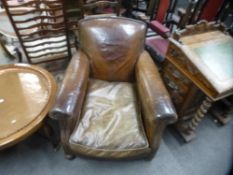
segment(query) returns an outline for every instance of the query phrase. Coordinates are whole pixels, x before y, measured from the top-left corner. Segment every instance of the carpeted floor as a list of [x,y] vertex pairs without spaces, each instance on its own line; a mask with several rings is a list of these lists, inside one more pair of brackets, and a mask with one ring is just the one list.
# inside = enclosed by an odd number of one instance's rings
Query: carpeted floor
[[81,175],[227,175],[232,165],[233,147],[233,122],[230,123],[224,126],[218,126],[208,117],[201,123],[197,133],[198,137],[190,143],[186,144],[182,143],[171,128],[167,129],[163,137],[160,148],[155,158],[151,161],[142,160],[128,161],[102,161],[86,159],[77,157],[72,161],[64,159],[62,149],[55,153],[50,143],[45,139],[37,134],[33,135],[26,140],[15,146],[7,150],[0,152],[0,175]]

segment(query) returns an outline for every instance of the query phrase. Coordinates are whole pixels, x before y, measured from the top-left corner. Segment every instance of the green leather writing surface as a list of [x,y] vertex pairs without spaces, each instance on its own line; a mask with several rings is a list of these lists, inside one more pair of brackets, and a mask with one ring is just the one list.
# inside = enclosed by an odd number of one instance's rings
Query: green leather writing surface
[[233,78],[233,42],[231,41],[226,41],[228,42],[216,43],[209,43],[204,46],[200,47],[194,49],[194,52],[198,55],[200,59],[205,65],[206,66],[217,76],[215,77],[222,81]]

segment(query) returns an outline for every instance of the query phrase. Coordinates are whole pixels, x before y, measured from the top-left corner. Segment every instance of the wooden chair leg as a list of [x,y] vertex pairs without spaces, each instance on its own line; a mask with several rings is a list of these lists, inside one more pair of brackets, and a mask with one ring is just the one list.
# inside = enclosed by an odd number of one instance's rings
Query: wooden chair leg
[[19,63],[23,62],[22,61],[22,54],[18,48],[17,47],[13,50],[15,50],[18,60]]
[[65,153],[65,159],[69,160],[73,160],[75,157],[75,155],[67,153]]
[[[65,156],[64,154],[65,159],[70,160],[74,159],[76,157],[69,149],[66,144],[62,144],[64,152]],[[61,140],[61,142],[62,142],[62,141]]]
[[55,130],[51,124],[50,124],[48,120],[49,119],[45,120],[42,126],[41,131],[42,132],[40,132],[42,136],[49,140],[52,144],[54,150],[57,151],[59,150],[60,146],[60,141],[59,136],[58,138]]

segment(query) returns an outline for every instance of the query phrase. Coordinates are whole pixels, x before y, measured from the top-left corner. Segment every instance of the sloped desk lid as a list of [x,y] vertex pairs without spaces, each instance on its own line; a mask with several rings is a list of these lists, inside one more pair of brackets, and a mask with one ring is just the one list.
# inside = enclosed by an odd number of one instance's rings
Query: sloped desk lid
[[55,98],[56,88],[56,84],[52,76],[45,70],[36,66],[31,66],[23,64],[0,66],[0,150],[9,145],[11,145],[29,135],[38,128],[52,105]]
[[197,35],[181,38],[181,40],[184,45],[182,46],[183,50],[186,54],[190,60],[199,70],[207,79],[218,93],[221,94],[228,91],[233,90],[233,39],[229,36],[219,31],[214,31],[212,32],[205,33]]
[[[228,35],[220,31],[216,30],[215,31],[211,31],[199,34],[195,34],[181,37],[178,42],[174,40],[170,40],[172,41],[174,49],[175,48],[179,49],[181,54],[175,57],[170,57],[168,53],[168,59],[174,63],[176,63],[176,59],[179,57],[183,57],[183,62],[185,57],[192,65],[196,71],[200,72],[203,77],[212,88],[215,93],[209,93],[207,89],[201,88],[210,98],[215,99],[221,98],[232,93],[233,93],[233,39]],[[197,86],[202,87],[203,81],[199,81],[197,76],[194,73],[191,79]],[[179,63],[177,62],[177,66],[179,67]],[[189,69],[186,67],[187,71]]]

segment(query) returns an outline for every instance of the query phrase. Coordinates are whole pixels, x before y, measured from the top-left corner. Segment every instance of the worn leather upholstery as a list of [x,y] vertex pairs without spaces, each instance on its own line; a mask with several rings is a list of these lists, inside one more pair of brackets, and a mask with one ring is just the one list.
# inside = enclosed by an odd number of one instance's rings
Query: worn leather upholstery
[[160,138],[164,129],[167,123],[171,123],[175,121],[177,117],[174,113],[174,108],[168,93],[162,81],[157,69],[149,55],[146,51],[144,51],[138,61],[136,67],[136,79],[138,91],[142,106],[144,125],[149,143],[153,151],[156,151],[159,145]]
[[144,49],[144,42],[146,27],[142,22],[124,18],[114,17],[103,17],[105,18],[87,19],[83,20],[79,23],[80,29],[80,41],[81,49],[72,59],[57,97],[57,101],[51,111],[50,115],[60,121],[62,145],[67,156],[76,154],[99,158],[114,158],[118,159],[150,156],[152,158],[159,146],[159,142],[163,131],[167,124],[175,121],[176,115],[169,96],[160,78],[160,76],[152,60],[149,55]]
[[110,152],[112,157],[119,157],[119,151],[123,152],[134,153],[135,155],[144,151],[148,151],[149,147],[142,122],[141,117],[141,112],[136,95],[135,85],[127,82],[109,82],[100,80],[92,79],[89,84],[86,98],[84,103],[80,122],[76,129],[73,132],[70,138],[70,144],[73,151],[80,152],[85,149],[85,152],[89,154],[92,153],[99,157],[107,157]]
[[61,134],[61,141],[65,150],[69,150],[69,139],[70,135],[74,128],[80,116],[82,106],[86,92],[87,87],[88,83],[89,71],[89,65],[88,60],[85,54],[81,50],[80,52],[75,53],[72,58],[66,71],[65,76],[62,83],[57,96],[56,102],[50,114],[51,118],[59,119],[60,126],[62,131]]
[[144,39],[146,26],[137,21],[130,21],[120,18],[119,17],[118,22],[112,22],[113,18],[101,18],[95,21],[91,20],[84,20],[79,22],[80,30],[79,32],[81,49],[86,53],[90,61],[91,71],[91,76],[98,79],[110,81],[127,81],[131,80],[134,72],[134,66],[140,54],[144,48]]

